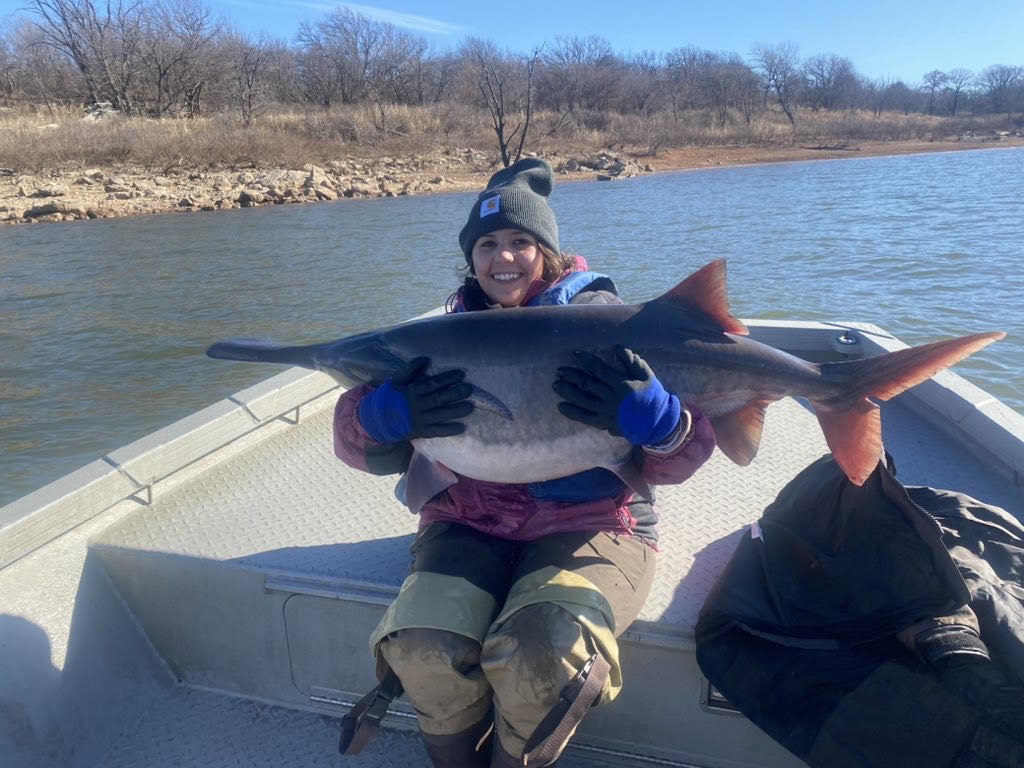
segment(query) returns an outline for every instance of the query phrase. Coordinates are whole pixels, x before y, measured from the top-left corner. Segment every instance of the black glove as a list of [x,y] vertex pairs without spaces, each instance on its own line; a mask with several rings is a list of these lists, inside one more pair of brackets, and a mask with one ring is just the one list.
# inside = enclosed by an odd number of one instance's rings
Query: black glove
[[379,443],[395,443],[414,439],[452,436],[463,433],[466,425],[454,420],[468,415],[475,406],[466,400],[472,392],[472,387],[463,381],[465,374],[463,370],[450,370],[431,376],[424,375],[431,361],[429,357],[416,357],[373,392],[363,397],[358,406],[358,417],[366,433]]
[[608,431],[613,435],[625,437],[632,445],[656,445],[665,441],[680,424],[681,406],[677,397],[665,390],[649,366],[640,356],[621,346],[616,346],[614,359],[616,365],[610,365],[590,352],[578,351],[574,353],[581,367],[562,367],[557,370],[558,379],[552,384],[555,392],[567,401],[558,404],[559,411],[568,418]]

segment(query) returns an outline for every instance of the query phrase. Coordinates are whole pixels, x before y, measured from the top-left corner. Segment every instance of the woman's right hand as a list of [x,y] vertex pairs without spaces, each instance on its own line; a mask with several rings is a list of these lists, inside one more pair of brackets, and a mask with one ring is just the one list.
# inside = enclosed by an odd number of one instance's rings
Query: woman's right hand
[[358,406],[359,421],[368,435],[379,443],[395,443],[414,439],[452,436],[463,433],[466,425],[456,420],[469,414],[475,406],[466,399],[472,394],[472,387],[464,381],[465,372],[461,370],[450,370],[431,376],[424,374],[431,362],[429,357],[418,357],[411,360],[396,374],[371,393],[363,397]]

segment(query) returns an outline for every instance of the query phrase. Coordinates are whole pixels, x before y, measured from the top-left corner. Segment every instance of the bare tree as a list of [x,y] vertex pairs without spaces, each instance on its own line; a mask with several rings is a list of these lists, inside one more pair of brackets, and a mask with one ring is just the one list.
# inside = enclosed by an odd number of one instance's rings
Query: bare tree
[[795,119],[793,109],[796,93],[800,85],[800,72],[798,46],[793,43],[783,43],[771,45],[759,43],[754,45],[753,56],[755,67],[760,73],[765,86],[765,91],[774,93],[780,107],[793,127],[795,127]]
[[533,74],[541,51],[535,50],[529,57],[500,50],[491,42],[469,37],[462,47],[461,54],[469,70],[469,75],[484,106],[489,112],[503,166],[507,167],[521,158],[529,133],[533,107]]
[[737,55],[731,53],[729,61],[724,66],[725,75],[730,79],[733,105],[740,111],[746,125],[750,125],[755,111],[760,101],[761,85],[757,74]]
[[643,51],[626,58],[622,63],[623,75],[621,81],[622,100],[630,112],[639,115],[649,114],[659,108],[665,89],[664,70],[660,54],[654,51]]
[[300,88],[307,99],[325,110],[329,109],[342,90],[345,73],[340,57],[334,49],[334,42],[330,39],[322,25],[312,25],[307,22],[301,22],[296,38],[299,47],[296,58],[297,78]]
[[314,24],[302,22],[296,39],[300,47],[299,67],[299,82],[308,99],[327,109],[337,100],[346,103],[353,103],[366,97],[366,72],[376,51],[379,23],[342,6]]
[[412,76],[415,103],[422,105],[452,100],[455,96],[454,86],[458,68],[458,58],[455,54],[448,52],[433,54],[426,52],[415,61]]
[[17,59],[12,40],[13,36],[9,29],[4,29],[0,41],[0,96],[3,100],[12,101],[19,90],[17,67]]
[[895,108],[907,114],[913,111],[920,111],[922,94],[916,89],[911,87],[901,80],[896,80],[887,86],[884,99],[889,108]]
[[928,95],[927,114],[933,114],[936,100],[936,95],[950,79],[949,75],[939,70],[931,70],[923,76],[921,89]]
[[754,106],[757,102],[760,89],[757,77],[749,67],[736,54],[704,52],[696,81],[701,105],[709,111],[709,118],[713,117],[719,127],[724,127],[732,119],[730,111],[737,108],[743,113],[745,123],[750,123]]
[[198,113],[198,98],[209,71],[207,64],[220,28],[213,20],[209,9],[198,0],[163,0],[146,10],[142,17],[141,59],[147,87],[150,91],[147,101],[151,113],[159,117],[174,109],[179,113],[194,116]]
[[54,105],[80,103],[86,99],[80,75],[65,55],[45,43],[38,28],[26,20],[7,26],[1,46],[5,49],[7,59],[2,68],[3,75],[10,99],[32,104],[42,104],[52,113]]
[[949,111],[951,116],[957,116],[962,97],[974,81],[974,75],[970,70],[962,68],[954,68],[948,74],[948,79],[945,85],[946,92],[949,94],[951,99]]
[[377,130],[383,133],[389,132],[386,107],[390,104],[412,101],[414,97],[417,63],[423,59],[427,48],[426,40],[402,32],[395,26],[382,24],[379,29],[378,46],[365,71],[366,87],[368,95],[377,108]]
[[858,77],[855,67],[849,59],[832,54],[823,54],[809,58],[804,62],[803,75],[805,80],[804,101],[814,112],[820,109],[833,110],[840,109],[850,104],[857,87]]
[[890,86],[892,82],[889,78],[883,77],[875,79],[865,79],[862,83],[862,88],[864,92],[868,106],[872,111],[876,117],[889,108],[887,101]]
[[978,78],[978,83],[986,98],[991,112],[998,113],[1010,111],[1011,95],[1015,87],[1024,80],[1024,67],[1003,65],[993,65],[982,71]]
[[703,74],[710,65],[710,53],[693,47],[672,49],[666,56],[665,61],[667,73],[667,82],[673,115],[677,121],[682,110],[698,108],[700,88],[699,84]]
[[140,18],[141,0],[107,0],[101,5],[91,0],[29,0],[26,9],[40,33],[42,43],[68,57],[80,74],[91,102],[110,101],[115,108],[126,114],[136,111],[135,79],[139,68],[141,33]]
[[271,62],[272,42],[264,35],[253,37],[233,32],[226,41],[225,51],[228,57],[228,70],[233,100],[241,115],[245,126],[250,126],[255,118],[259,116],[266,103],[267,87],[267,73]]
[[557,37],[554,47],[546,51],[543,57],[542,89],[549,105],[553,110],[577,117],[580,110],[596,110],[609,109],[615,98],[620,67],[619,62],[607,40],[597,36],[582,37]]
[[340,7],[334,11],[323,21],[328,37],[332,42],[339,66],[347,75],[342,91],[343,99],[352,102],[363,99],[367,96],[369,71],[387,44],[387,31],[390,26],[345,7]]

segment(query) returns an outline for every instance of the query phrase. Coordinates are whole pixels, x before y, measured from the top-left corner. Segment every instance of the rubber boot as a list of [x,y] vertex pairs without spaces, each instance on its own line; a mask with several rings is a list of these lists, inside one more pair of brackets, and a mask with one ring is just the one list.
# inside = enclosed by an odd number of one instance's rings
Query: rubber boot
[[489,717],[479,723],[459,733],[443,736],[421,733],[428,754],[435,768],[487,768],[491,765],[493,736],[493,720]]

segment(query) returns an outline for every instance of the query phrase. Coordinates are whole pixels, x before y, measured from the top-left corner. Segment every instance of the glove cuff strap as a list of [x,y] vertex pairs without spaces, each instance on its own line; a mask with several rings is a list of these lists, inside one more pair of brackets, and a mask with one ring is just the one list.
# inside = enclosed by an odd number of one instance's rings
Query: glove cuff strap
[[663,442],[653,445],[644,445],[643,449],[647,452],[654,454],[669,454],[677,450],[692,438],[693,428],[693,418],[689,410],[680,403],[680,413],[678,422],[676,427]]

